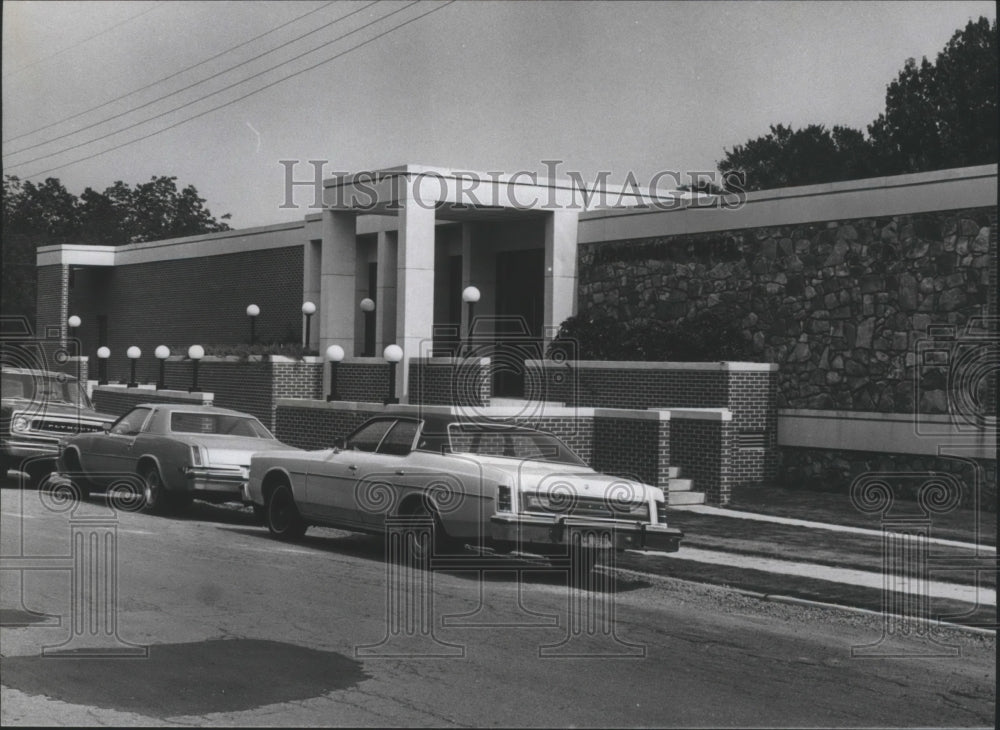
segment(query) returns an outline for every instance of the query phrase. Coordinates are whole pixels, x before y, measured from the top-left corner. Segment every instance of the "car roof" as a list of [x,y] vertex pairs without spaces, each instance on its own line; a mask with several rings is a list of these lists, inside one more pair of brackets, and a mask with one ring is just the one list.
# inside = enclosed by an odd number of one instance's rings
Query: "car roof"
[[35,376],[46,376],[57,377],[61,376],[75,381],[76,377],[68,374],[59,372],[33,368],[26,368],[3,366],[1,372],[15,374],[25,374]]
[[156,409],[160,411],[169,412],[204,413],[210,414],[243,416],[257,418],[251,414],[230,409],[212,406],[193,404],[161,403],[139,403],[134,407],[143,407]]

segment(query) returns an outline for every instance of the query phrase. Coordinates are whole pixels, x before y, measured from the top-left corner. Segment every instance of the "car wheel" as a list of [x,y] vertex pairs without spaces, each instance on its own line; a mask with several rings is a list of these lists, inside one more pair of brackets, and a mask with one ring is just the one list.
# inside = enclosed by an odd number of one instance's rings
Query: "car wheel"
[[26,487],[36,489],[40,487],[54,471],[54,463],[46,461],[36,461],[27,465],[24,469],[26,476],[24,483]]
[[412,556],[417,562],[424,562],[434,556],[454,555],[463,551],[464,545],[458,541],[450,538],[442,523],[440,516],[422,500],[418,504],[406,513],[412,517],[425,518],[431,520],[431,532],[429,539],[423,531],[414,530],[407,530],[404,542],[406,549],[406,554]]
[[88,499],[94,485],[84,476],[83,470],[78,457],[75,451],[69,450],[64,457],[67,474],[65,476],[72,481],[82,499]]
[[140,475],[143,482],[143,507],[144,511],[155,514],[162,514],[167,510],[169,498],[158,469],[155,465],[144,468]]
[[297,540],[303,536],[308,526],[302,518],[295,504],[290,485],[283,483],[277,486],[268,497],[265,509],[266,524],[271,535],[280,540],[287,541]]

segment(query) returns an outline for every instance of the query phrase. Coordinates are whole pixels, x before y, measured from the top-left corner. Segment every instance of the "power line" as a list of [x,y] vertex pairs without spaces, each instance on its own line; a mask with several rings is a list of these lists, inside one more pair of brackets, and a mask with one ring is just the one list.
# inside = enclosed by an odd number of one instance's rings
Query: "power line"
[[[414,0],[410,3],[377,19],[289,59],[214,92],[209,93],[143,120],[131,124],[92,139],[81,142],[51,153],[40,155],[31,159],[9,165],[11,167],[19,167],[89,145],[185,108],[217,94],[238,86],[304,57],[404,10],[421,0]],[[104,121],[109,121],[138,110],[198,85],[270,53],[269,51],[254,58],[181,89],[112,117]],[[373,0],[369,4],[318,29],[311,31],[303,36],[309,35],[373,5],[378,0]],[[101,122],[54,139],[55,141],[99,125]],[[48,144],[48,142],[23,148],[20,152]],[[17,153],[11,151],[6,157]]]
[[47,61],[88,42],[120,26],[135,20],[162,7],[163,3],[158,3],[150,8],[127,18],[100,31],[74,44],[47,56],[15,69],[4,75],[4,79],[16,75],[27,69]]
[[[322,5],[252,38],[167,76],[85,110],[25,133],[3,140],[4,144],[38,133],[85,115],[148,89],[156,85],[167,81],[205,64],[260,39],[292,24],[333,4],[337,0],[331,0]],[[8,154],[14,154],[31,148],[25,148]]]
[[439,5],[420,15],[403,22],[329,58],[269,83],[262,87],[230,101],[211,108],[158,130],[99,152],[26,176],[25,179],[36,177],[89,160],[131,145],[175,128],[213,112],[230,106],[257,94],[285,81],[320,67],[369,44],[393,32],[442,9],[458,0],[447,0]]

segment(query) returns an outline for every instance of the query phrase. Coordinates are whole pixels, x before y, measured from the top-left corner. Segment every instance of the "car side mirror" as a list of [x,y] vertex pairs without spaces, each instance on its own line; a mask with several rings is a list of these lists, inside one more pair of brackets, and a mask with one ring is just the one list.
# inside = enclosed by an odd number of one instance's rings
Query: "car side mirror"
[[346,439],[343,437],[336,437],[333,441],[333,447],[337,449],[342,450],[346,448]]

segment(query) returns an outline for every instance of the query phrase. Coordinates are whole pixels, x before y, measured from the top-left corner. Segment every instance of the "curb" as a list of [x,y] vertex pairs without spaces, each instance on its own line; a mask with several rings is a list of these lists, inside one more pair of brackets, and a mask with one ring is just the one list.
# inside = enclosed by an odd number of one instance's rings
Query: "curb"
[[[768,594],[732,586],[701,582],[651,573],[646,573],[626,568],[614,567],[615,571],[623,573],[654,578],[697,586],[707,586],[766,602],[839,610],[874,617],[886,617],[884,612],[841,604],[832,603],[776,594]],[[996,629],[970,626],[923,618],[910,618],[911,621],[937,628],[961,631],[989,638],[996,638]],[[899,614],[888,614],[894,616],[902,616]]]

